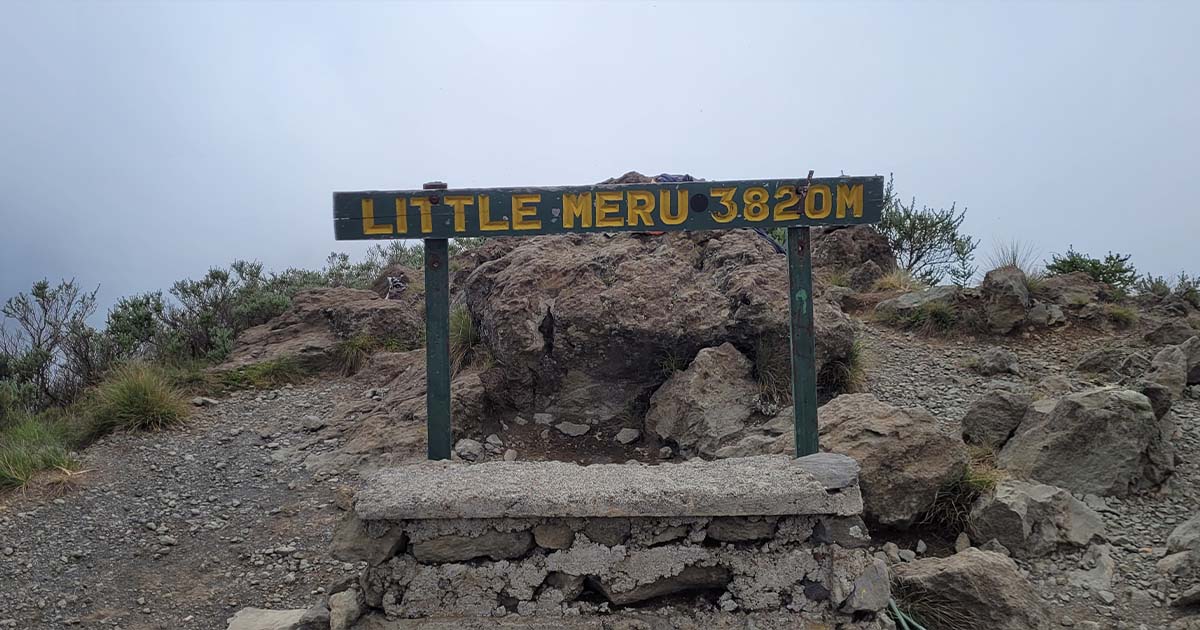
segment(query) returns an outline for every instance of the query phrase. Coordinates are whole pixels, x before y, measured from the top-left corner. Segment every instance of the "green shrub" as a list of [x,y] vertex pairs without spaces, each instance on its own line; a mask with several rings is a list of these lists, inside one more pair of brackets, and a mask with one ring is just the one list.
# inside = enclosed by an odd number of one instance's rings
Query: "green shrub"
[[864,391],[866,383],[866,366],[865,351],[861,341],[855,339],[852,343],[846,356],[837,359],[826,364],[818,375],[818,387],[821,391],[831,395],[846,393],[854,393]]
[[359,372],[373,353],[380,348],[381,344],[377,339],[368,335],[359,335],[339,342],[334,349],[333,356],[334,365],[343,376],[350,376]]
[[62,424],[48,417],[23,414],[18,420],[0,429],[0,489],[24,487],[39,471],[58,468],[65,470],[73,469],[75,464],[70,454],[70,434]]
[[162,430],[186,420],[188,408],[182,394],[174,385],[169,377],[162,369],[142,363],[131,363],[120,367],[95,389],[88,404],[92,424],[90,428],[91,437],[97,437],[117,429],[130,430]]
[[884,205],[878,229],[887,239],[900,267],[922,282],[935,285],[949,274],[958,282],[965,283],[976,272],[972,262],[979,241],[961,232],[966,210],[958,211],[953,203],[950,208],[917,208],[914,197],[907,206],[895,196],[893,189],[893,180],[889,179],[885,192]]
[[1074,250],[1072,245],[1064,255],[1052,255],[1051,261],[1046,267],[1046,272],[1050,275],[1060,275],[1082,271],[1096,281],[1106,283],[1121,292],[1128,291],[1137,279],[1136,269],[1129,263],[1130,255],[1123,255],[1109,252],[1103,260],[1091,257]]
[[883,318],[883,322],[906,330],[913,330],[926,335],[944,334],[955,330],[960,322],[958,307],[942,302],[929,302],[908,313],[902,314],[889,314]]
[[1134,286],[1135,292],[1142,295],[1148,295],[1160,298],[1175,297],[1186,301],[1196,308],[1200,308],[1200,278],[1191,276],[1185,272],[1181,272],[1177,277],[1174,284],[1161,276],[1155,276],[1148,274],[1138,279]]
[[996,468],[994,451],[983,447],[969,447],[970,461],[960,477],[948,483],[938,490],[932,506],[922,518],[922,524],[929,525],[951,534],[963,531],[971,508],[980,495],[992,492],[1003,477],[1002,473]]
[[472,317],[466,306],[458,305],[451,310],[449,320],[449,350],[452,375],[471,362],[474,348],[479,341],[479,337]]

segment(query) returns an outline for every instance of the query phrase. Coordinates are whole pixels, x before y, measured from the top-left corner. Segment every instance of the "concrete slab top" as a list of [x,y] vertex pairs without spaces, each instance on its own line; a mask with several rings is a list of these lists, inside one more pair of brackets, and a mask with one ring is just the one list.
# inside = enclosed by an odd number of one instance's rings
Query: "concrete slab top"
[[385,469],[373,476],[355,498],[355,511],[362,520],[407,520],[487,518],[753,516],[823,514],[848,516],[862,513],[857,461],[842,455],[823,453],[798,459],[782,455],[656,465],[626,464],[579,465],[567,462],[491,462],[471,465],[441,461]]

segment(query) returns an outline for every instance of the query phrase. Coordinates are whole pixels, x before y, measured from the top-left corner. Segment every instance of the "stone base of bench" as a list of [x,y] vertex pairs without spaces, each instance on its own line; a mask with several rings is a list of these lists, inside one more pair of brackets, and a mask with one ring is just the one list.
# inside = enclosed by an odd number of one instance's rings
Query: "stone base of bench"
[[[838,627],[876,627],[875,614],[885,608],[890,594],[886,566],[869,554],[854,461],[826,454],[808,461],[774,457],[656,466],[579,466],[550,462],[522,464],[425,465],[383,472],[357,497],[354,515],[335,534],[334,556],[368,563],[359,583],[363,604],[396,619],[456,615],[484,617],[569,615],[603,612],[689,593],[706,593],[715,609],[726,611],[788,611],[804,622],[844,624]],[[521,488],[519,506],[504,499],[504,490],[490,492],[478,485],[503,474],[501,485]],[[452,507],[458,494],[483,497]],[[629,479],[629,487],[613,486],[612,479]],[[452,518],[453,513],[471,514],[471,518]]]

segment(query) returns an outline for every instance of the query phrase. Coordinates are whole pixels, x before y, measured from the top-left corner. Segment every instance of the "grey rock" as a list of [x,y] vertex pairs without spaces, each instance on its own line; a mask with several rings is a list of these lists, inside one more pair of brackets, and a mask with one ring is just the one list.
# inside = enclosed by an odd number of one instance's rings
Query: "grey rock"
[[747,517],[715,517],[709,523],[706,530],[708,537],[719,541],[732,543],[768,539],[774,535],[776,524],[774,519]]
[[591,428],[589,425],[571,422],[560,422],[554,427],[560,432],[568,436],[575,437],[581,436],[589,432]]
[[592,518],[587,521],[582,533],[594,542],[611,547],[624,544],[630,534],[631,526],[628,518]]
[[617,432],[615,439],[618,443],[626,445],[630,444],[641,438],[641,431],[637,429],[626,427]]
[[731,344],[727,343],[715,348],[701,349],[687,369],[674,373],[652,396],[645,417],[645,425],[648,432],[660,439],[674,442],[685,456],[713,457],[721,446],[740,437],[755,411],[754,403],[758,388],[753,378],[751,362]]
[[976,371],[983,376],[992,376],[1002,374],[1020,375],[1019,358],[1012,352],[1003,348],[993,347],[982,352],[977,358],[974,366]]
[[547,413],[534,413],[533,416],[535,423],[543,425],[549,425],[554,422],[554,418],[553,414]]
[[1196,606],[1200,606],[1200,584],[1196,584],[1182,593],[1175,599],[1171,602],[1171,606],[1181,608]]
[[1089,305],[1094,305],[1111,291],[1104,285],[1094,280],[1087,274],[1083,272],[1074,272],[1069,274],[1053,275],[1043,278],[1039,285],[1035,297],[1040,300],[1046,301],[1071,310],[1078,310]]
[[307,609],[281,610],[269,610],[250,607],[239,610],[233,617],[228,619],[228,625],[227,630],[293,630],[305,614]]
[[[371,477],[356,496],[355,511],[364,521],[454,518],[664,516],[740,516],[814,514],[859,515],[863,506],[856,488],[829,488],[809,470],[807,460],[784,456],[761,456],[714,461],[696,460],[678,464],[643,465],[601,464],[587,466],[557,461],[491,462],[473,465],[436,461],[384,469]],[[840,458],[847,470],[857,467],[852,458]],[[833,458],[826,456],[820,469],[828,469]]]
[[1050,327],[1059,325],[1066,322],[1066,317],[1061,307],[1055,304],[1050,304],[1039,302],[1035,302],[1026,315],[1026,321],[1032,325],[1044,327]]
[[350,630],[355,622],[361,617],[364,611],[361,599],[357,590],[350,589],[333,595],[329,597],[329,611],[330,621],[329,630]]
[[991,271],[986,274],[980,286],[980,291],[984,300],[984,311],[990,331],[995,334],[1008,334],[1026,319],[1026,314],[1032,304],[1028,289],[1028,283],[1024,272],[1014,266],[1005,266]]
[[841,604],[841,610],[848,613],[861,612],[872,612],[884,609],[891,598],[891,592],[888,569],[885,563],[876,558],[854,582],[852,594]]
[[1104,526],[1100,516],[1065,490],[1047,485],[1011,479],[1005,479],[998,484],[992,494],[981,496],[973,506],[968,517],[968,526],[971,537],[976,540],[997,540],[1019,558],[1030,558],[1042,556],[1057,550],[1060,545],[1085,547],[1095,539],[1103,536]]
[[962,420],[962,432],[964,443],[983,445],[998,449],[1006,443],[1021,422],[1033,400],[1033,392],[1027,387],[1000,381],[991,382],[982,395],[971,404]]
[[905,320],[916,316],[931,304],[938,304],[953,307],[958,303],[962,296],[962,289],[953,285],[946,285],[909,293],[880,302],[875,308],[875,314],[885,321]]
[[1011,551],[997,540],[995,539],[991,539],[979,546],[980,550],[997,553],[1006,557],[1012,556]]
[[307,415],[302,418],[302,426],[304,430],[311,432],[319,431],[327,425],[326,421],[320,417],[315,415]]
[[966,532],[961,532],[956,538],[954,546],[956,553],[961,553],[971,548],[971,540],[969,536]]
[[449,535],[413,543],[412,554],[419,561],[429,563],[440,563],[461,562],[483,557],[500,560],[522,557],[532,546],[532,536],[529,531],[506,532],[488,530],[476,536]]
[[502,457],[504,461],[508,462],[515,461],[518,457],[518,452],[514,449],[509,448],[505,450]]
[[297,623],[293,630],[330,630],[330,611],[328,607],[323,601],[308,608]]
[[1156,417],[1161,419],[1171,408],[1174,401],[1182,397],[1188,379],[1188,357],[1181,348],[1173,346],[1161,350],[1153,358],[1148,369],[1138,381],[1136,388],[1150,399]]
[[971,548],[945,558],[926,558],[892,567],[893,587],[911,597],[932,596],[952,607],[964,617],[989,630],[1048,630],[1050,615],[1045,605],[1013,561],[1001,555]]
[[381,564],[393,556],[407,544],[407,538],[400,526],[383,523],[370,524],[358,518],[354,512],[348,512],[338,524],[334,531],[330,554],[334,558],[345,562],[364,561],[372,565]]
[[1186,380],[1188,385],[1200,385],[1200,335],[1189,339],[1179,346],[1186,358],[1188,367],[1188,372]]
[[1163,428],[1155,417],[1149,400],[1141,393],[1117,388],[1101,388],[1064,396],[1048,415],[1027,417],[998,457],[999,465],[1018,478],[1034,479],[1082,494],[1090,493],[1105,496],[1122,496],[1160,484],[1173,470],[1173,458],[1169,457],[1170,445],[1163,440]]
[[484,449],[483,444],[474,439],[464,438],[455,443],[454,450],[463,460],[471,462],[476,461],[482,457],[484,453]]
[[1168,553],[1175,553],[1185,551],[1200,551],[1200,514],[1196,514],[1186,521],[1176,526],[1167,539]]
[[871,538],[867,526],[861,517],[855,516],[839,517],[822,518],[817,522],[813,532],[813,540],[819,544],[836,544],[846,549],[868,547],[871,543]]
[[867,394],[841,395],[818,409],[821,445],[832,452],[847,455],[858,461],[861,468],[859,476],[867,519],[885,525],[905,528],[914,523],[933,503],[940,489],[963,474],[967,460],[966,447],[959,438],[939,431],[937,420],[924,409],[892,407]]
[[1197,336],[1197,331],[1185,321],[1180,319],[1170,319],[1158,325],[1144,335],[1144,340],[1153,345],[1178,345],[1183,344],[1193,337]]
[[608,600],[615,605],[622,606],[657,598],[676,593],[695,590],[714,589],[721,589],[727,586],[733,577],[727,568],[721,567],[688,566],[675,575],[660,578],[649,583],[640,585],[628,590],[620,591],[615,585],[601,581],[599,585],[601,591]]
[[574,541],[575,535],[574,531],[569,527],[562,523],[546,523],[534,527],[532,531],[536,544],[540,547],[553,550],[566,549],[570,547]]

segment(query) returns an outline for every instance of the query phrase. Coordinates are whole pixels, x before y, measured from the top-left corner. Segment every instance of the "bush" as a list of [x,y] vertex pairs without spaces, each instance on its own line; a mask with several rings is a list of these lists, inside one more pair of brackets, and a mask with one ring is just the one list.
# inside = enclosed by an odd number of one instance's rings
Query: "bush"
[[370,357],[381,345],[377,339],[368,335],[359,335],[339,342],[334,349],[334,365],[343,376],[350,376],[356,374],[365,364]]
[[846,356],[826,364],[818,375],[818,389],[827,394],[834,395],[845,393],[854,393],[864,391],[866,383],[866,368],[865,351],[861,342],[855,339],[852,343]]
[[1072,245],[1064,255],[1052,255],[1052,260],[1046,267],[1046,272],[1050,275],[1062,275],[1081,271],[1096,281],[1106,283],[1121,292],[1126,292],[1131,288],[1137,278],[1136,269],[1128,262],[1131,256],[1109,252],[1102,261],[1075,251]]
[[1109,321],[1119,328],[1126,329],[1130,328],[1136,324],[1138,320],[1138,316],[1137,311],[1130,307],[1113,304],[1105,305],[1104,312]]
[[143,363],[130,363],[118,369],[96,388],[88,405],[92,422],[90,437],[97,437],[117,429],[130,430],[162,430],[186,420],[188,408],[181,394],[163,370]]
[[1174,284],[1161,276],[1155,276],[1148,274],[1138,279],[1134,286],[1135,292],[1141,295],[1149,295],[1161,299],[1173,297],[1186,301],[1196,308],[1200,308],[1200,278],[1190,276],[1185,272],[1181,272],[1177,277]]
[[304,367],[298,360],[286,358],[252,364],[221,373],[218,377],[220,385],[231,390],[252,389],[268,389],[301,381],[310,374],[310,370]]
[[972,263],[978,241],[960,232],[966,209],[958,212],[954,203],[949,209],[937,209],[924,206],[917,210],[914,197],[907,206],[894,195],[893,182],[890,178],[885,190],[884,205],[878,229],[888,240],[899,266],[924,283],[937,285],[947,274],[960,283],[966,283],[976,271]]

